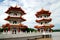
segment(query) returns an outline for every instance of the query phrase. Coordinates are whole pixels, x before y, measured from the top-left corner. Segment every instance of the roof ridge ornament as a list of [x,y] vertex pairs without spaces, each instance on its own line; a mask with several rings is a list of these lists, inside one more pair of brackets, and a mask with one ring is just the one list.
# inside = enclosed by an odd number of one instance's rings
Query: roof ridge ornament
[[15,7],[18,8],[17,3]]

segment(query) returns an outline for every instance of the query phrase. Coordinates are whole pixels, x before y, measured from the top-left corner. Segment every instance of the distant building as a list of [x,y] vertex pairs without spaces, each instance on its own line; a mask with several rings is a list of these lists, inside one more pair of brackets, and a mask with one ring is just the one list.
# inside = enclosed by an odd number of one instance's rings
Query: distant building
[[[16,7],[18,6],[12,7],[12,6],[4,13],[8,14],[8,17],[4,19],[10,22],[4,25],[2,25],[2,26],[4,30],[4,32],[8,31],[6,32],[11,31],[12,31],[13,34],[17,34],[15,33],[18,32],[23,31],[20,29],[26,29],[27,27],[27,26],[22,24],[22,22],[26,21],[26,19],[23,19],[22,16],[26,14],[21,8],[22,7]],[[8,30],[9,31],[6,30],[7,28]]]
[[48,17],[51,15],[51,12],[47,11],[43,9],[40,11],[35,14],[37,18],[38,18],[40,19],[35,21],[40,24],[38,25],[36,25],[35,28],[38,29],[39,32],[43,32],[43,31],[47,32],[51,32],[52,31],[51,28],[55,26],[53,24],[49,24],[49,21],[50,23],[52,19]]

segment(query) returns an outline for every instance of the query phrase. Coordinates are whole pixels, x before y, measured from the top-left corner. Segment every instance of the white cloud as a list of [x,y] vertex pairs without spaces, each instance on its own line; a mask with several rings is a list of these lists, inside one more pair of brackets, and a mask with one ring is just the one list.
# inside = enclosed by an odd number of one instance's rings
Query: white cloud
[[[22,8],[27,14],[23,16],[23,17],[28,20],[25,22],[23,23],[29,26],[30,27],[34,27],[34,25],[38,24],[34,21],[38,18],[35,17],[35,13],[39,10],[41,10],[43,8],[52,12],[51,17],[53,19],[51,23],[56,24],[60,24],[59,22],[60,18],[60,0],[4,0],[4,1],[0,3],[0,22],[1,20],[0,24],[6,23],[6,21],[3,20],[4,18],[8,16],[4,13],[10,6],[15,6],[16,4],[22,7]],[[2,19],[3,21],[1,21]]]

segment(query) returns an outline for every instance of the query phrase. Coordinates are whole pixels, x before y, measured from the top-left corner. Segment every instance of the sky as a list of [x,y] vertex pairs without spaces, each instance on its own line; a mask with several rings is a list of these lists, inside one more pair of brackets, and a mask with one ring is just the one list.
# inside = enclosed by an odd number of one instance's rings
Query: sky
[[6,19],[5,21],[4,19],[8,16],[5,12],[6,10],[7,12],[7,10],[10,6],[14,6],[18,5],[18,7],[20,7],[25,11],[26,15],[23,15],[23,19],[24,18],[28,21],[23,22],[23,24],[28,26],[30,28],[34,28],[35,25],[37,25],[39,24],[34,21],[37,19],[35,15],[36,13],[37,12],[41,10],[43,7],[44,10],[48,10],[52,13],[51,14],[50,18],[52,18],[52,22],[51,20],[50,24],[54,24],[53,30],[54,29],[60,29],[60,0],[0,0],[0,26],[2,26],[2,25],[7,23]]

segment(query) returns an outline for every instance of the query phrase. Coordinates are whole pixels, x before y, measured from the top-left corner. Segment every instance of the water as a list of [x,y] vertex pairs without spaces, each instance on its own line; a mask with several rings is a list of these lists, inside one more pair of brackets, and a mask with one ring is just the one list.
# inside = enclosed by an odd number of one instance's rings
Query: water
[[53,40],[60,40],[60,32],[53,32],[52,35]]

